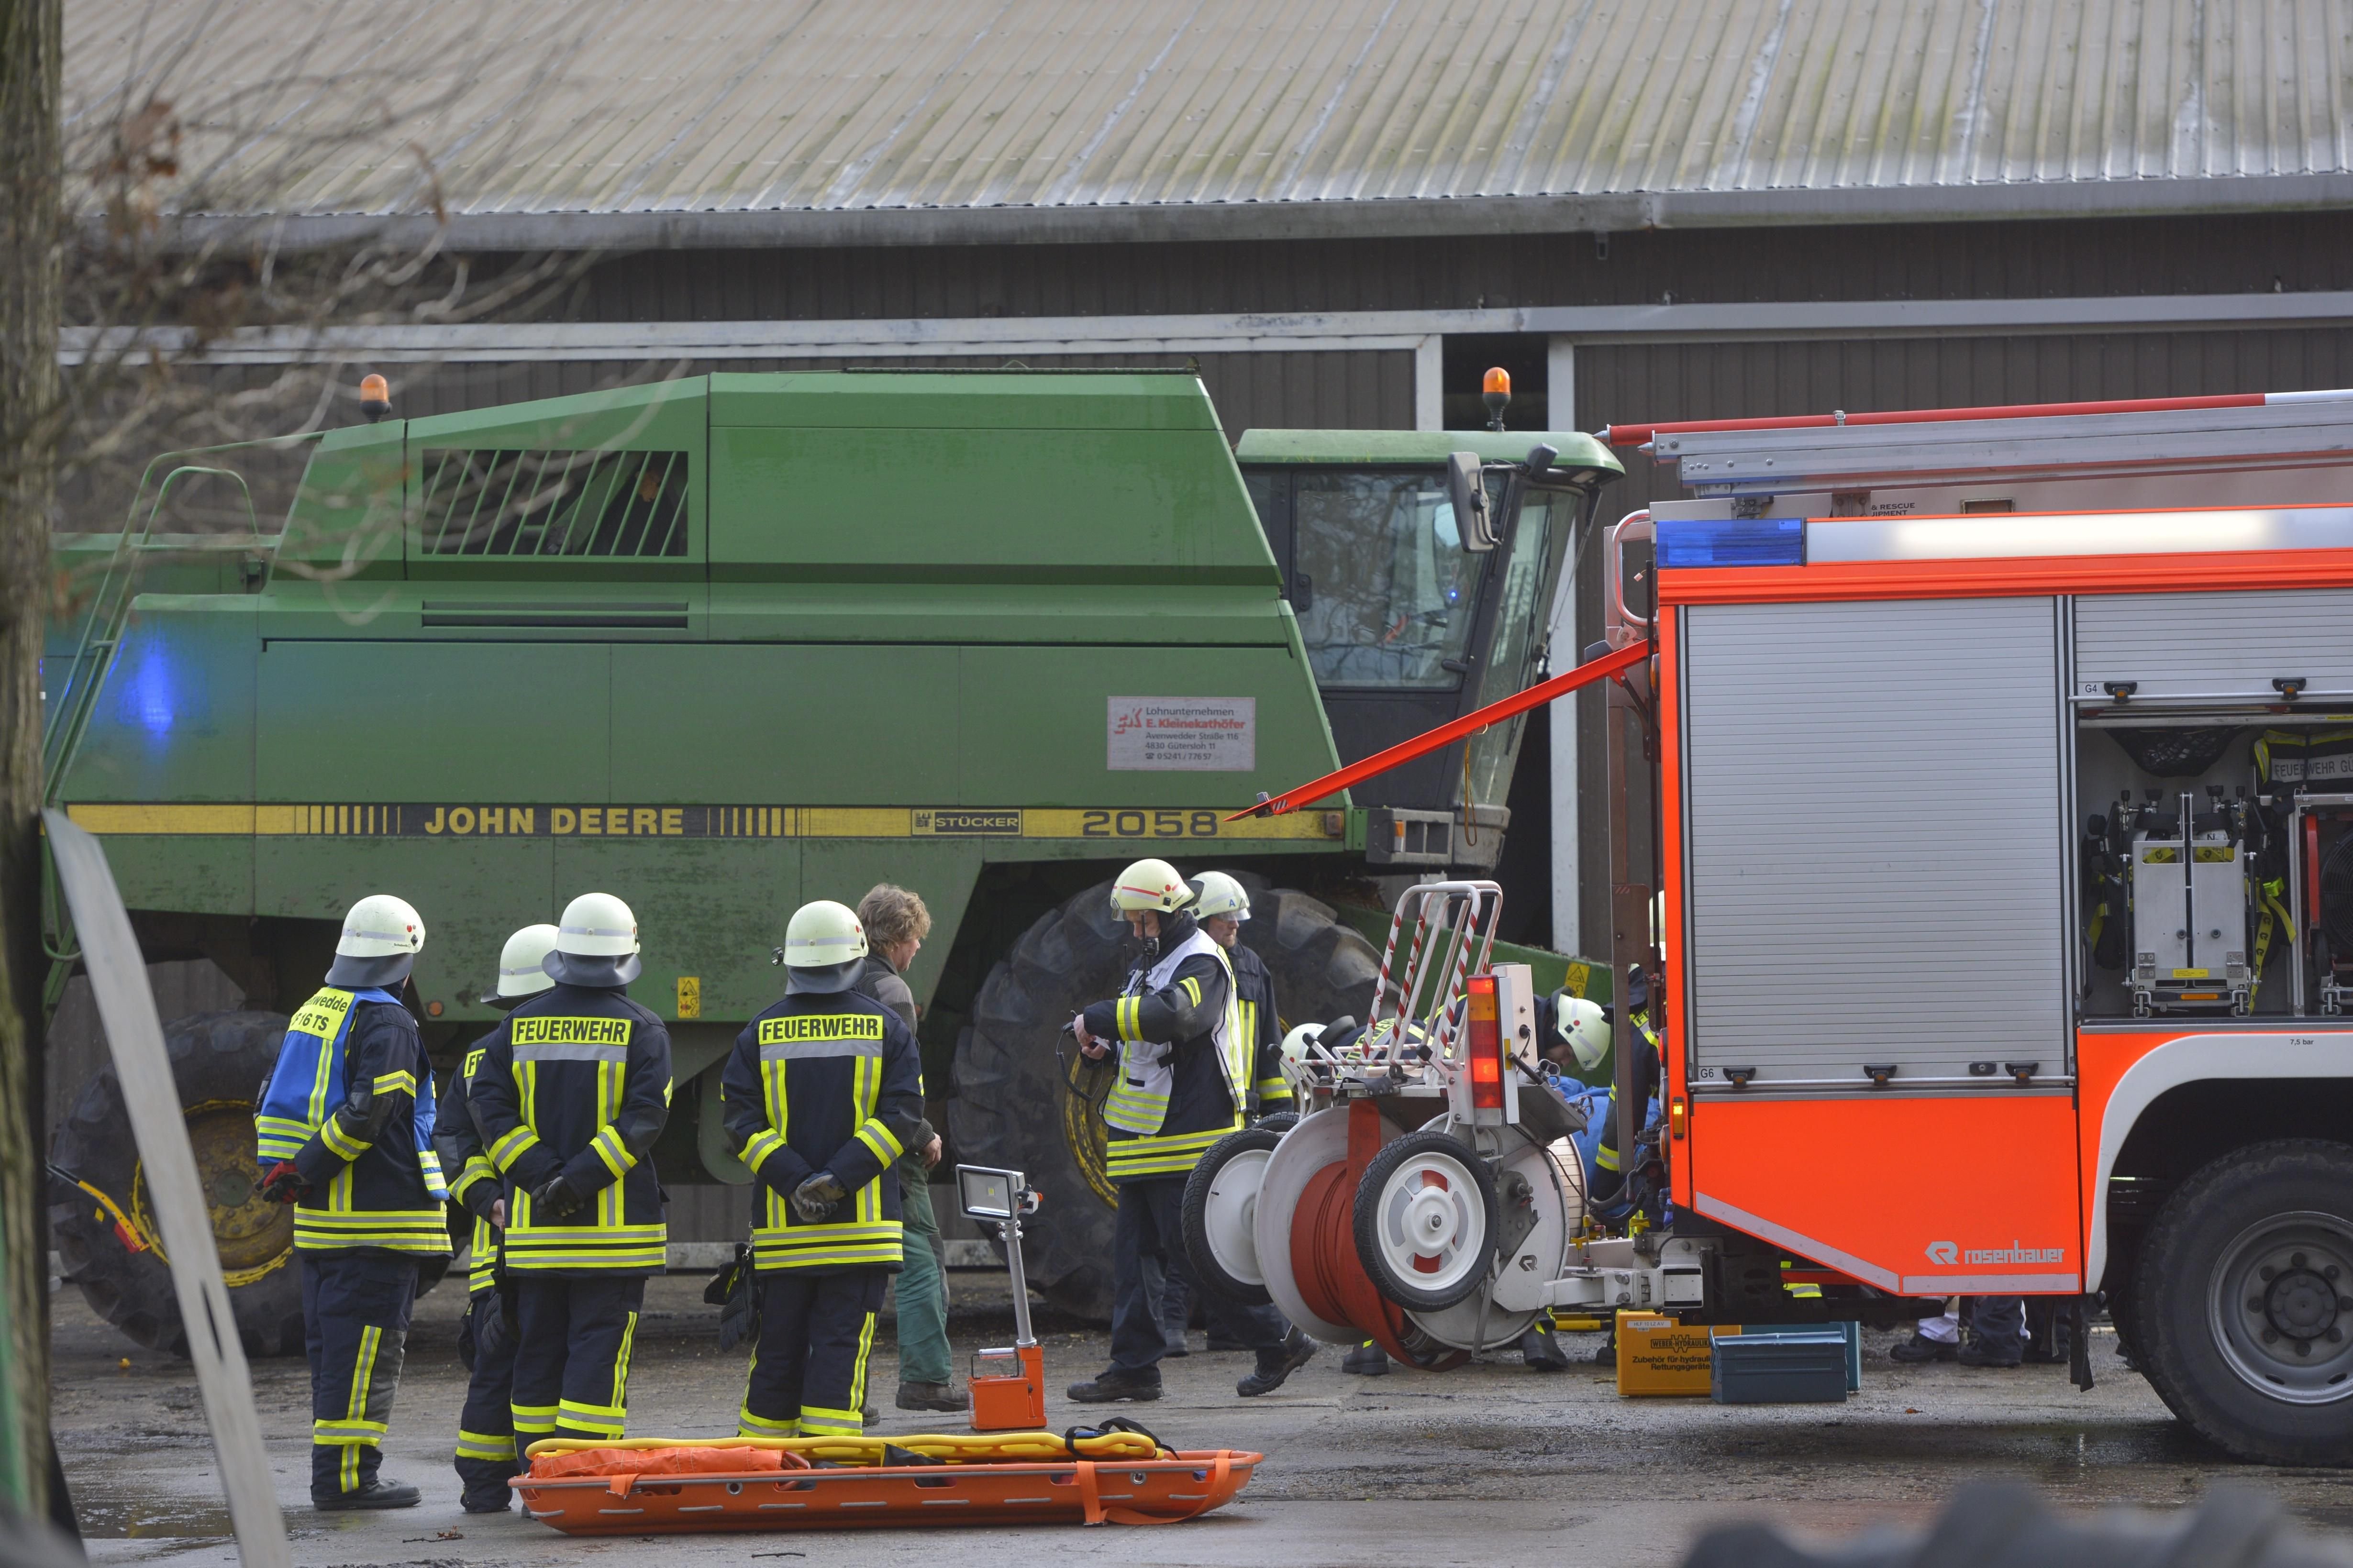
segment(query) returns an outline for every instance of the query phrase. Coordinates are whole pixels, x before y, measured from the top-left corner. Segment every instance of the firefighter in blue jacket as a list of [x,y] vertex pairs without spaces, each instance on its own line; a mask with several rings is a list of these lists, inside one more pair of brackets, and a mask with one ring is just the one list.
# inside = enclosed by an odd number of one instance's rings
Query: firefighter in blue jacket
[[347,914],[323,987],[294,1014],[255,1119],[264,1196],[293,1205],[312,1398],[312,1501],[322,1510],[406,1507],[419,1500],[418,1488],[378,1476],[421,1258],[447,1255],[446,1190],[432,1143],[435,1107],[430,1072],[416,1021],[397,997],[426,937],[422,919],[406,900],[382,894],[363,898]]
[[[1111,903],[1129,925],[1140,954],[1121,995],[1088,1006],[1071,1024],[1082,1054],[1099,1061],[1116,1050],[1115,1076],[1102,1113],[1109,1127],[1105,1171],[1118,1190],[1113,1258],[1114,1296],[1110,1366],[1099,1377],[1070,1386],[1067,1395],[1079,1403],[1158,1399],[1166,1340],[1162,1319],[1164,1281],[1183,1242],[1181,1214],[1186,1180],[1208,1147],[1242,1125],[1253,1053],[1240,1039],[1233,979],[1225,950],[1187,912],[1195,893],[1171,865],[1152,858],[1131,864],[1114,879]],[[1314,1345],[1271,1307],[1246,1307],[1210,1294],[1206,1301],[1213,1328],[1256,1352],[1256,1369],[1237,1383],[1237,1393],[1247,1397],[1271,1392],[1314,1355]]]
[[641,973],[636,921],[626,903],[607,893],[588,893],[567,904],[543,969],[557,984],[522,1004],[486,1038],[469,1097],[490,1161],[503,1179],[507,1217],[500,1265],[515,1287],[518,1340],[511,1405],[515,1440],[521,1447],[548,1436],[596,1440],[624,1436],[630,1353],[647,1279],[662,1271],[668,1260],[662,1191],[649,1152],[667,1120],[672,1087],[670,1038],[661,1019],[627,996],[625,987]]
[[870,947],[855,912],[839,903],[821,900],[803,906],[789,921],[782,957],[787,971],[786,994],[741,1032],[723,1074],[723,1110],[729,1139],[760,1184],[752,1246],[761,1322],[738,1424],[743,1436],[770,1437],[860,1434],[874,1322],[889,1276],[903,1267],[901,1197],[895,1167],[922,1117],[923,1089],[914,1035],[892,1011],[855,989]]
[[[442,1091],[436,1119],[435,1142],[454,1198],[473,1216],[468,1283],[469,1303],[459,1348],[470,1376],[453,1460],[462,1486],[461,1506],[467,1513],[506,1512],[512,1498],[507,1482],[518,1470],[511,1405],[517,1347],[515,1290],[498,1265],[507,1211],[502,1182],[491,1162],[470,1103],[470,1086],[488,1051],[487,1036],[468,1049]],[[520,929],[503,944],[496,989],[481,997],[481,1005],[506,1012],[555,984],[543,966],[559,938],[556,925],[543,923]]]

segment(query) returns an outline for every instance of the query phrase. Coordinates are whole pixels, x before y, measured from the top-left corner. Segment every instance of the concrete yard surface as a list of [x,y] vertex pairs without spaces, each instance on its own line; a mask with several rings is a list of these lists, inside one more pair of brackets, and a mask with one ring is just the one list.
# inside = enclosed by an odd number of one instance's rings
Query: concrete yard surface
[[[1960,1483],[1984,1478],[2024,1479],[2061,1506],[2179,1507],[2222,1480],[2268,1492],[2310,1525],[2353,1528],[2353,1489],[2345,1471],[2263,1469],[2235,1464],[2192,1437],[2117,1359],[2112,1336],[2094,1337],[2095,1390],[2079,1394],[2058,1365],[2000,1371],[1898,1366],[1885,1356],[1895,1334],[1867,1334],[1862,1391],[1842,1405],[1719,1407],[1703,1399],[1620,1400],[1608,1369],[1588,1363],[1599,1336],[1565,1336],[1579,1364],[1561,1375],[1532,1374],[1513,1353],[1441,1375],[1345,1376],[1329,1349],[1273,1395],[1243,1401],[1232,1390],[1250,1358],[1202,1352],[1166,1363],[1163,1400],[1111,1406],[1178,1447],[1256,1448],[1269,1458],[1237,1504],[1208,1518],[1166,1528],[994,1527],[574,1540],[521,1516],[465,1516],[448,1456],[466,1379],[454,1352],[463,1296],[448,1283],[418,1302],[384,1472],[426,1489],[420,1507],[385,1513],[321,1516],[308,1507],[308,1373],[295,1360],[257,1361],[254,1387],[298,1565],[613,1563],[649,1568],[691,1562],[876,1564],[952,1552],[962,1568],[1094,1561],[1267,1568],[1431,1568],[1565,1556],[1639,1565],[1672,1563],[1711,1525],[1760,1518],[1831,1538],[1878,1524],[1924,1524]],[[54,1379],[58,1440],[93,1563],[205,1565],[236,1562],[196,1390],[187,1364],[122,1342],[67,1289],[56,1297]],[[745,1358],[720,1352],[700,1278],[653,1280],[636,1342],[628,1413],[632,1436],[714,1436],[732,1433]],[[1061,1387],[1103,1367],[1104,1333],[1039,1308],[1056,1428],[1106,1413],[1062,1399]],[[952,1328],[959,1356],[1011,1336],[1003,1276],[956,1272]],[[885,1319],[869,1377],[885,1436],[963,1429],[960,1419],[895,1411],[896,1358]]]

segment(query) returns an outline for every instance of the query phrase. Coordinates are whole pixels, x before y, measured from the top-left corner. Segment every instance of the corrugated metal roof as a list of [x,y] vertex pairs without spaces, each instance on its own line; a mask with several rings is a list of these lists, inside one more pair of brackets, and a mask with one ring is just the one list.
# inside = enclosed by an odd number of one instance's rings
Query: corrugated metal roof
[[[474,236],[619,233],[704,244],[744,235],[979,237],[978,214],[1009,235],[1493,230],[2340,205],[2353,199],[2353,0],[79,0],[67,9],[69,101],[82,126],[153,87],[182,106],[234,105],[191,149],[248,171],[269,163],[276,209],[316,216],[417,213],[438,199]],[[354,113],[387,118],[391,132],[347,138]]]

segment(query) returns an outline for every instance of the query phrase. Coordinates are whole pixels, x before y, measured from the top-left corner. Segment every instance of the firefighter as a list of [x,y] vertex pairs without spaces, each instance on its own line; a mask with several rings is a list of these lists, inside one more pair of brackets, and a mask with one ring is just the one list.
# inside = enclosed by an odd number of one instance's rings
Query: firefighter
[[[512,1496],[506,1481],[518,1470],[511,1405],[516,1347],[514,1289],[499,1269],[500,1245],[508,1213],[501,1183],[488,1156],[470,1104],[470,1086],[488,1051],[487,1036],[469,1048],[442,1092],[436,1118],[436,1145],[444,1171],[450,1173],[450,1194],[473,1217],[468,1283],[469,1304],[460,1336],[459,1353],[470,1375],[453,1460],[461,1482],[461,1507],[469,1513],[506,1512]],[[500,958],[497,988],[480,998],[481,1004],[505,1013],[555,984],[543,966],[559,938],[556,925],[543,923],[522,928],[507,940]]]
[[[1180,1218],[1186,1178],[1208,1147],[1241,1125],[1246,1098],[1231,971],[1223,950],[1187,910],[1194,892],[1174,868],[1156,858],[1134,862],[1114,879],[1112,900],[1141,951],[1120,996],[1092,1005],[1071,1025],[1082,1054],[1096,1061],[1117,1050],[1114,1081],[1102,1110],[1109,1128],[1106,1173],[1118,1188],[1113,1253],[1114,1299],[1111,1364],[1099,1377],[1070,1386],[1068,1395],[1080,1403],[1158,1399],[1166,1342],[1161,1310],[1165,1272],[1183,1241]],[[1212,1297],[1208,1304],[1213,1324],[1257,1353],[1257,1367],[1236,1385],[1244,1397],[1269,1393],[1314,1356],[1314,1345],[1270,1307],[1247,1308]]]
[[649,1153],[667,1118],[672,1086],[670,1039],[661,1019],[627,997],[625,987],[641,973],[638,928],[628,906],[612,895],[594,891],[573,900],[562,915],[554,949],[542,965],[555,984],[523,1002],[485,1038],[469,1099],[508,1207],[500,1266],[514,1285],[518,1335],[511,1405],[515,1441],[522,1447],[548,1436],[596,1440],[624,1436],[630,1352],[648,1277],[660,1273],[667,1260],[661,1188]]
[[[1226,952],[1234,980],[1239,1025],[1231,1043],[1238,1055],[1240,1071],[1246,1084],[1249,1121],[1291,1109],[1293,1092],[1282,1068],[1283,1036],[1272,976],[1256,952],[1240,940],[1241,923],[1251,918],[1247,889],[1231,875],[1214,870],[1202,873],[1192,884],[1196,897],[1189,910],[1200,926]],[[1187,1355],[1187,1329],[1193,1300],[1199,1293],[1184,1247],[1174,1247],[1164,1281],[1163,1321],[1170,1356]],[[1212,1352],[1240,1350],[1243,1346],[1213,1330],[1206,1348]]]
[[860,1434],[873,1327],[889,1276],[902,1269],[903,1233],[897,1165],[923,1117],[923,1082],[915,1035],[892,1010],[855,988],[870,952],[855,912],[837,902],[818,900],[798,909],[788,924],[784,952],[787,993],[741,1032],[723,1074],[723,1112],[730,1141],[764,1191],[752,1241],[761,1324],[739,1417],[740,1434],[759,1438]]
[[407,1507],[420,1500],[417,1486],[380,1478],[381,1450],[402,1365],[419,1258],[448,1255],[446,1189],[432,1142],[435,1110],[430,1072],[415,1017],[398,998],[427,933],[417,910],[395,896],[377,894],[358,900],[347,913],[323,986],[293,1016],[255,1118],[264,1196],[293,1205],[312,1398],[311,1498],[321,1510]]

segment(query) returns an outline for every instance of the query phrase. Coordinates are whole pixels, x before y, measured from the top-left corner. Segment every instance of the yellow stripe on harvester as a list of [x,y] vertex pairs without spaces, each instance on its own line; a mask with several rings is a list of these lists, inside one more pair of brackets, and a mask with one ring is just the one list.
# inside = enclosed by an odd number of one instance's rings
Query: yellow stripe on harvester
[[408,837],[459,839],[489,836],[549,837],[900,838],[923,837],[1097,840],[1107,846],[1218,840],[1330,842],[1346,837],[1347,812],[1310,810],[1235,821],[1226,819],[1237,802],[1172,808],[976,808],[917,806],[631,805],[479,803],[78,803],[67,807],[71,821],[99,835]]

